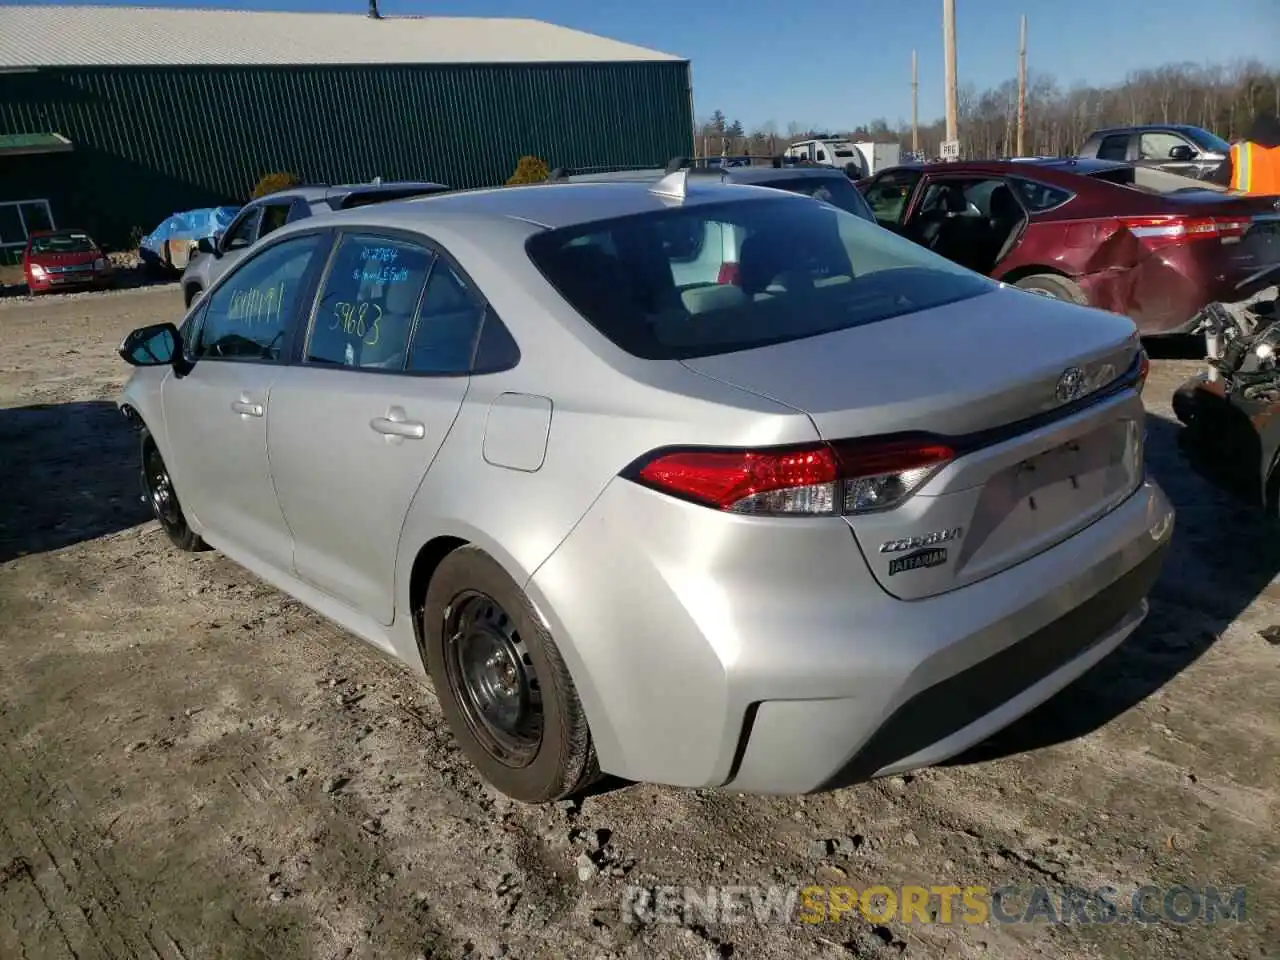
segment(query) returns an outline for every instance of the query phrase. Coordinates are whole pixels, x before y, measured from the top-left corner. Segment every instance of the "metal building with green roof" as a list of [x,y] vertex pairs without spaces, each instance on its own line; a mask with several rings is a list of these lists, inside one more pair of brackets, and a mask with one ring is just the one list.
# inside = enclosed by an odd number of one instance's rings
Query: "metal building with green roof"
[[371,3],[369,14],[274,12],[87,6],[0,6],[0,254],[11,253],[29,231],[49,226],[86,228],[109,246],[122,247],[176,211],[243,202],[263,173],[285,172],[317,184],[413,178],[469,187],[504,183],[522,155],[537,155],[551,166],[656,165],[693,150],[690,63],[681,58],[530,19],[379,16]]

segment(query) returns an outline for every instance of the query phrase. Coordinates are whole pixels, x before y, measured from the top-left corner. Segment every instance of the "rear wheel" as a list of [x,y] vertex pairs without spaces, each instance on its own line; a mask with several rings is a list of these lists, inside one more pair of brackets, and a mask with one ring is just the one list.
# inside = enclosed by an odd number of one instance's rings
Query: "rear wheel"
[[141,435],[141,476],[143,493],[156,519],[175,546],[186,552],[194,552],[207,549],[207,545],[189,526],[183,513],[166,466],[153,438],[147,429],[143,428]]
[[1021,278],[1013,284],[1020,289],[1043,296],[1086,306],[1088,301],[1080,287],[1068,278],[1054,274],[1036,274]]
[[424,606],[422,628],[428,670],[455,738],[482,776],[506,795],[524,803],[543,803],[577,794],[600,775],[586,716],[561,655],[526,595],[490,556],[475,546],[466,546],[447,556],[432,577]]

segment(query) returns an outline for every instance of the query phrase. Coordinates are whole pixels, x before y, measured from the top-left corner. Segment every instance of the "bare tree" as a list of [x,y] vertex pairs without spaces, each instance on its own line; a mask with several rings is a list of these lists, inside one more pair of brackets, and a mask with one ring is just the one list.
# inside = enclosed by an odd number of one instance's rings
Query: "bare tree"
[[[1131,72],[1122,83],[1111,86],[1075,85],[1065,90],[1048,74],[1034,73],[1028,77],[1024,150],[1031,155],[1069,155],[1077,150],[1091,131],[1104,127],[1146,123],[1185,123],[1201,126],[1228,140],[1241,138],[1259,110],[1270,109],[1280,114],[1280,67],[1251,60],[1216,66],[1175,63]],[[958,91],[960,140],[965,157],[1011,156],[1016,146],[1016,82],[1015,78],[983,92],[966,83]],[[774,154],[788,143],[827,133],[795,121],[785,124],[785,138],[778,137],[778,125],[772,121],[740,140],[749,152]],[[844,134],[852,140],[898,141],[906,151],[911,145],[910,123],[899,120],[893,129],[884,118],[876,118]],[[930,156],[939,155],[946,127],[940,118],[931,124],[920,123],[920,148]],[[715,153],[722,149],[729,124],[719,110],[699,128]]]

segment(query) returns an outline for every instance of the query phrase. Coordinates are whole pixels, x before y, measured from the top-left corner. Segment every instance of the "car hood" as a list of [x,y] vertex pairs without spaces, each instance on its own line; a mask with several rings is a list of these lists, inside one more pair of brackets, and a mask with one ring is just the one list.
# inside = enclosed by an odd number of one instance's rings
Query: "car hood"
[[44,266],[72,266],[92,263],[102,256],[101,252],[93,251],[85,251],[83,252],[52,252],[32,254],[27,258],[29,264]]

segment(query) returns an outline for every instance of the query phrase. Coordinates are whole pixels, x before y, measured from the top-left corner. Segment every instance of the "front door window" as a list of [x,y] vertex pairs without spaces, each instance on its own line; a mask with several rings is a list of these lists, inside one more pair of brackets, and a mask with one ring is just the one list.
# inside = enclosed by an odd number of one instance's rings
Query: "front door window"
[[867,190],[866,199],[878,222],[885,226],[895,227],[901,224],[904,219],[910,197],[921,175],[915,171],[898,171],[884,174],[875,180]]
[[228,230],[225,238],[223,247],[224,251],[230,251],[244,249],[251,245],[256,238],[258,225],[262,214],[262,208],[258,207],[242,214]]
[[285,337],[298,306],[308,268],[324,239],[321,235],[311,234],[285,240],[245,262],[211,293],[192,352],[193,359],[204,358],[261,361],[275,361],[281,357]]

